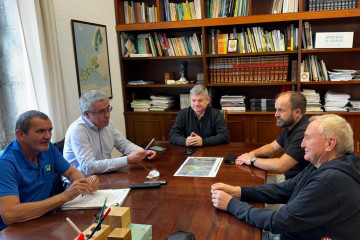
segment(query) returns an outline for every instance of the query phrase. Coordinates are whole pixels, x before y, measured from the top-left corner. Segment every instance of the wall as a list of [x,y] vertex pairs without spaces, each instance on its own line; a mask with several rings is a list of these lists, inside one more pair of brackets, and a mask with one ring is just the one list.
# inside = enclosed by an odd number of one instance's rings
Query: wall
[[53,0],[56,22],[56,28],[63,75],[65,84],[66,104],[68,108],[69,124],[80,116],[80,112],[78,106],[78,91],[74,53],[71,26],[71,19],[101,24],[106,25],[108,42],[110,67],[112,87],[113,97],[109,102],[114,108],[111,114],[111,119],[121,132],[125,135],[125,125],[123,113],[122,91],[121,82],[117,35],[115,29],[115,19],[114,0]]

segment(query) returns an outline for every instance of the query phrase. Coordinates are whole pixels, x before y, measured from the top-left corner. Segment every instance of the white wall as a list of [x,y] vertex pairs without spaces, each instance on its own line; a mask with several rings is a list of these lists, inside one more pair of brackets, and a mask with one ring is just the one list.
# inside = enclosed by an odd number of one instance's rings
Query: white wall
[[71,25],[71,19],[101,24],[106,25],[108,42],[111,79],[113,96],[110,103],[114,108],[111,114],[111,119],[121,132],[125,135],[125,125],[123,113],[123,105],[119,57],[117,37],[115,29],[115,17],[114,0],[53,0],[56,22],[56,27],[58,38],[58,42],[65,88],[66,99],[65,99],[68,110],[69,120],[69,124],[80,116],[80,112],[78,106],[78,89],[77,82],[75,61]]

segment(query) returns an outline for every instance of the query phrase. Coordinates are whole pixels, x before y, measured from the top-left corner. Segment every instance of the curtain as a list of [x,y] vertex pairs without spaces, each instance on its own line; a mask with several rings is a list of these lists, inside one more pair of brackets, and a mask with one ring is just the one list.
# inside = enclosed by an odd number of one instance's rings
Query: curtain
[[57,141],[63,139],[70,121],[66,106],[64,87],[64,83],[62,75],[60,58],[57,39],[54,8],[52,0],[17,0],[19,12],[22,28],[29,72],[28,76],[31,88],[29,91],[33,91],[37,109],[47,114],[51,119],[53,126],[53,135],[52,140]]

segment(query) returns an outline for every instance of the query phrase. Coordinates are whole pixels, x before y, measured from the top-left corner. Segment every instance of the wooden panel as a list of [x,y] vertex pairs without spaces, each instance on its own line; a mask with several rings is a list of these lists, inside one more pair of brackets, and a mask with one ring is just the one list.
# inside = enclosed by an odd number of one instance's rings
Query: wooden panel
[[165,137],[167,137],[163,140],[169,140],[168,135],[169,137],[169,133],[171,129],[174,124],[175,120],[177,116],[177,114],[172,114],[170,115],[166,115],[165,126]]
[[360,116],[356,116],[356,123],[354,129],[355,148],[355,152],[359,155],[360,155]]
[[227,125],[230,132],[230,141],[233,142],[244,142],[249,143],[250,141],[250,134],[251,136],[250,129],[250,116],[232,115],[227,115]]
[[136,114],[130,115],[125,116],[126,121],[127,133],[127,138],[134,143],[140,146],[144,146],[147,143],[153,138],[157,140],[161,140],[165,139],[165,115],[157,115],[145,114],[143,115]]
[[257,143],[266,144],[271,142],[276,139],[282,130],[282,128],[277,127],[276,124],[276,118],[273,116],[253,116],[252,119],[252,123],[251,134],[252,132],[251,141],[253,143]]

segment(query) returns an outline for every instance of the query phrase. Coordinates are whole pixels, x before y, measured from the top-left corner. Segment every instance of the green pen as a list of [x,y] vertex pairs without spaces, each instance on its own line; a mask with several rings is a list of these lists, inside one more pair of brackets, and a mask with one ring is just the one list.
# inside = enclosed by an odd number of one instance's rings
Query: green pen
[[100,215],[98,222],[98,224],[101,220],[104,214],[105,209],[107,201],[107,196],[106,198],[103,205]]

